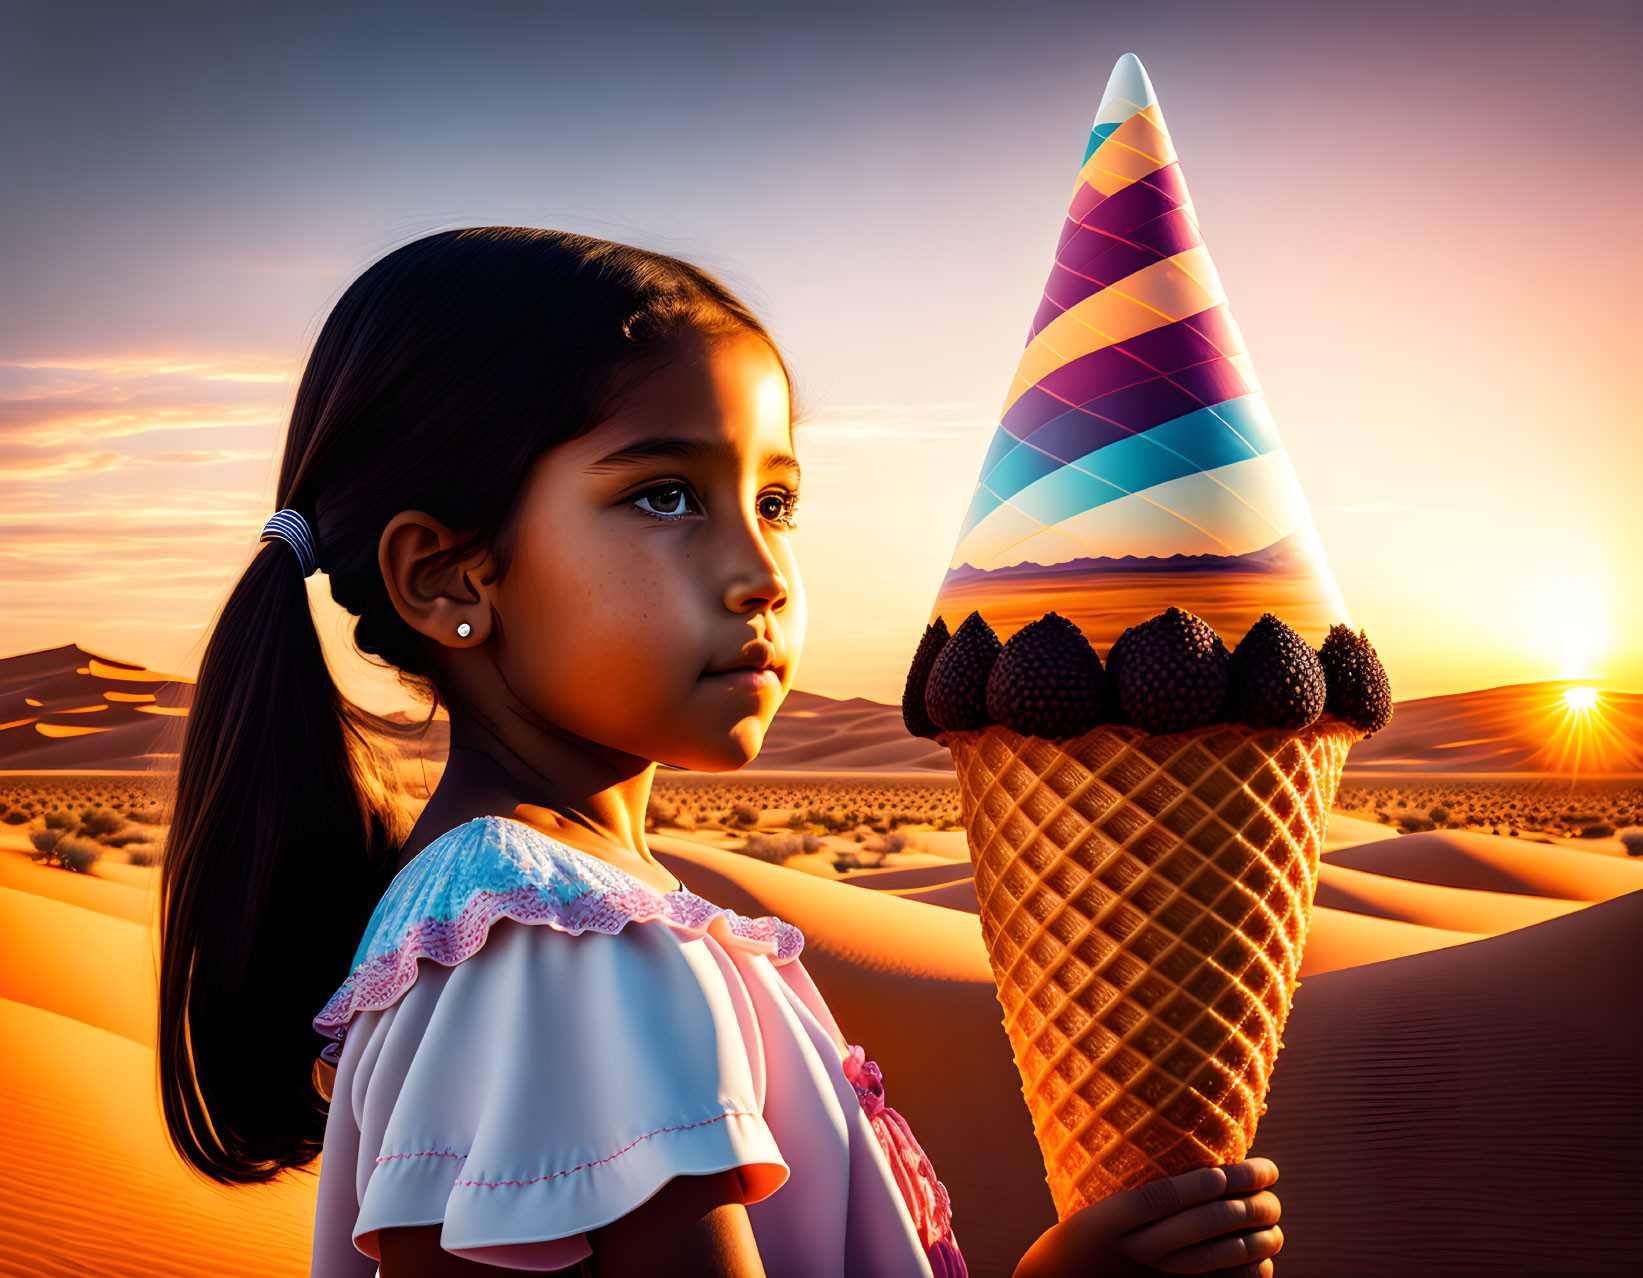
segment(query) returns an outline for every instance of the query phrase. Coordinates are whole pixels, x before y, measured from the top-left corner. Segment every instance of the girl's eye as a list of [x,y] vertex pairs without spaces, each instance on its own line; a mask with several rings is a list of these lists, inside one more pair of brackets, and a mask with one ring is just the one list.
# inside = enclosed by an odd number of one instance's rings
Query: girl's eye
[[[687,485],[677,481],[671,481],[645,490],[634,499],[634,504],[653,517],[676,521],[690,513],[704,513],[695,504]],[[770,522],[782,524],[788,528],[797,527],[794,514],[798,501],[798,492],[791,490],[777,490],[760,495],[758,505],[761,516]]]
[[[687,513],[686,496],[689,490],[683,483],[670,482],[653,487],[636,497],[634,503],[654,517],[669,519],[681,518]],[[642,505],[646,502],[652,502],[650,506]],[[698,514],[700,509],[692,507]]]
[[778,490],[773,492],[762,494],[759,500],[760,513],[769,521],[781,523],[790,529],[797,526],[794,514],[800,494],[792,490]]

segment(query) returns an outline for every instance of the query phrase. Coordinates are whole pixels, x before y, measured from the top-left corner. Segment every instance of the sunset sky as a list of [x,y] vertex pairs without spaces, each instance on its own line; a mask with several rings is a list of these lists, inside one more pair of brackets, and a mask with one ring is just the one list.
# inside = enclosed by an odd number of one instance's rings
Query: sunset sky
[[[364,6],[5,6],[0,19],[0,655],[71,643],[192,677],[209,624],[271,513],[283,428],[303,355],[350,279],[388,250],[437,228],[495,223],[557,227],[639,244],[695,261],[725,278],[772,328],[813,413],[795,435],[805,476],[795,541],[811,618],[797,686],[834,696],[897,701],[1036,309],[1095,109],[1116,58],[1134,51],[1152,78],[1214,261],[1355,625],[1367,629],[1403,698],[1565,676],[1643,691],[1643,425],[1640,421],[1643,6],[1634,3],[1104,4],[738,6],[625,4],[609,18],[543,5],[451,5],[438,15]],[[351,666],[348,686],[374,709],[404,704]],[[329,642],[344,632],[318,574],[309,582]]]

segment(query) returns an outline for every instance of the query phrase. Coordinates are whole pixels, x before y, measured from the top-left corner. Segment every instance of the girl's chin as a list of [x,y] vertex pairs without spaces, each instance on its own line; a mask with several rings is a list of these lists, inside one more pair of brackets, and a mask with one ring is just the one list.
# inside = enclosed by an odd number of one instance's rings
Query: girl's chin
[[733,771],[745,767],[757,757],[763,745],[766,726],[763,720],[755,716],[747,716],[740,720],[723,736],[711,742],[704,742],[694,754],[700,757],[700,762],[684,765],[696,771],[713,772]]

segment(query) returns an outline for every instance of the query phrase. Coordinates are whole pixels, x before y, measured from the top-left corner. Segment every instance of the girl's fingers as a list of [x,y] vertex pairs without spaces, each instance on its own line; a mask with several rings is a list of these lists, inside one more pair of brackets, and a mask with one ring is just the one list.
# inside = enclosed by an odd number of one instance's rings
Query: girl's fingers
[[1194,1246],[1235,1232],[1248,1233],[1277,1224],[1281,1214],[1281,1205],[1277,1196],[1269,1190],[1261,1190],[1246,1196],[1218,1198],[1129,1231],[1113,1240],[1115,1248],[1132,1259],[1154,1265],[1162,1258]]
[[1269,1228],[1217,1238],[1170,1254],[1153,1263],[1165,1272],[1204,1275],[1231,1269],[1235,1272],[1253,1262],[1258,1262],[1276,1255],[1283,1248],[1282,1226],[1274,1225]]
[[1266,1158],[1250,1158],[1234,1164],[1199,1169],[1144,1184],[1102,1200],[1100,1206],[1116,1232],[1122,1233],[1224,1195],[1249,1193],[1274,1183],[1278,1177],[1277,1166]]

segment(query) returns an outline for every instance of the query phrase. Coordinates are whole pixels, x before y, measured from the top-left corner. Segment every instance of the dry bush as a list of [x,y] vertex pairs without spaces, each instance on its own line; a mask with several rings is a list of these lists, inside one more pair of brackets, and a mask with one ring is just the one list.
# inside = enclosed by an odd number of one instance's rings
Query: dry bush
[[95,842],[70,834],[60,840],[53,851],[59,864],[70,870],[81,873],[89,872],[92,867],[102,855],[103,848]]
[[101,837],[99,841],[110,848],[122,848],[135,844],[152,842],[158,832],[154,828],[128,822],[115,832]]
[[739,851],[744,854],[765,862],[780,864],[793,856],[818,850],[820,846],[820,837],[814,834],[790,834],[781,836],[753,834],[745,840]]
[[1424,811],[1437,827],[1479,830],[1506,834],[1572,836],[1589,827],[1636,825],[1630,816],[1643,802],[1643,790],[1635,781],[1604,779],[1579,781],[1533,778],[1518,780],[1423,777],[1416,775],[1397,779],[1343,780],[1335,803],[1338,810],[1395,825],[1401,812]]
[[112,834],[125,823],[125,817],[120,813],[105,806],[96,806],[87,808],[80,813],[81,829],[88,837],[97,838]]
[[679,810],[678,805],[658,797],[653,793],[648,800],[645,819],[645,830],[653,830],[668,826],[677,827],[679,823]]

